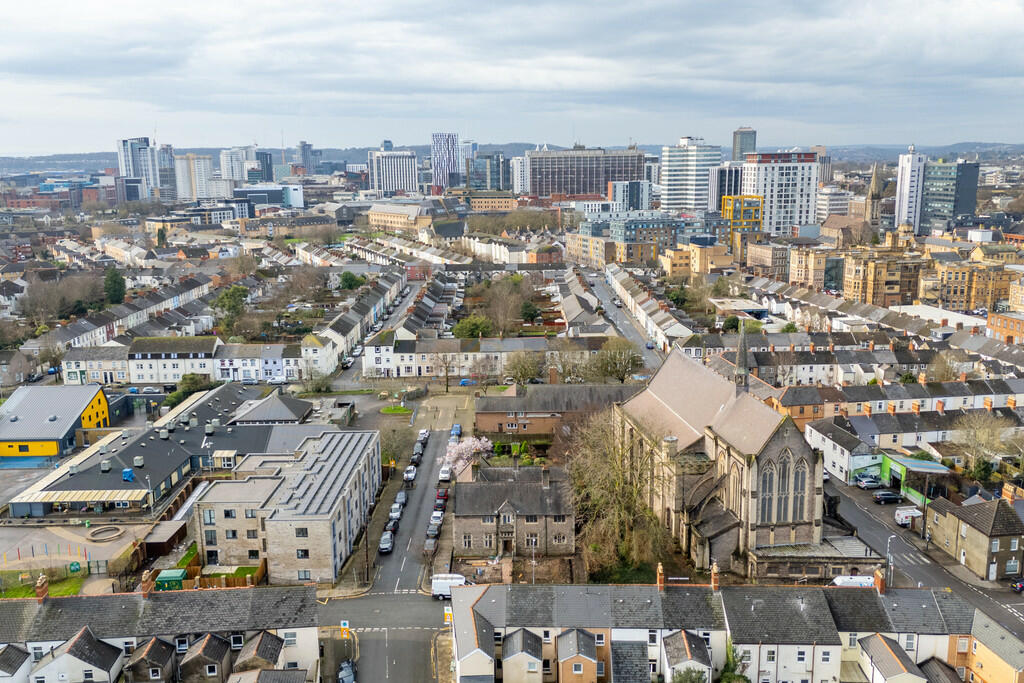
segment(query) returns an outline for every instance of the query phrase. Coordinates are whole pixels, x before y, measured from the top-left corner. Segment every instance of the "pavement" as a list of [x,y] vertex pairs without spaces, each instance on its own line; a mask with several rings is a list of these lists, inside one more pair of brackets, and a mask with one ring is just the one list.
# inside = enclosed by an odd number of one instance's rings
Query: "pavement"
[[871,501],[871,491],[863,491],[855,487],[830,481],[824,485],[827,493],[840,496],[839,515],[854,527],[859,538],[881,555],[886,556],[888,550],[894,572],[893,586],[900,587],[922,586],[936,588],[948,588],[987,614],[1019,638],[1024,639],[1024,596],[1014,593],[1005,583],[993,582],[979,578],[942,551],[921,538],[919,530],[904,529],[894,523],[894,505],[877,505]]
[[[436,411],[428,411],[419,419],[439,426],[431,434],[414,487],[406,489],[409,499],[401,519],[394,552],[388,555],[376,555],[376,545],[398,486],[390,481],[377,505],[370,527],[372,585],[349,584],[330,591],[321,591],[320,624],[335,626],[346,620],[358,641],[358,680],[377,681],[413,681],[434,680],[434,639],[445,630],[443,605],[421,591],[425,575],[429,573],[422,550],[426,527],[433,505],[437,476],[446,447],[450,423],[442,424],[448,415],[454,414],[450,407]],[[364,548],[359,546],[353,554],[364,554]],[[408,461],[401,461],[398,470],[404,469]],[[343,584],[349,581],[343,570]]]
[[646,349],[646,343],[650,340],[645,332],[629,312],[624,308],[616,307],[613,302],[615,296],[604,278],[603,272],[595,271],[598,276],[592,277],[588,275],[587,279],[594,282],[592,289],[595,294],[600,300],[605,310],[605,315],[623,337],[636,344],[641,351],[644,361],[645,367],[653,371],[660,367],[665,356],[659,349]]

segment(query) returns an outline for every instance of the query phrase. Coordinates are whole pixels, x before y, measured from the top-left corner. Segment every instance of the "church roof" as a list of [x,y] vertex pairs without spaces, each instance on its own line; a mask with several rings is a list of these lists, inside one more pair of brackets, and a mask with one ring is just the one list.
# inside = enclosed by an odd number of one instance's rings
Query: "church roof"
[[882,199],[882,186],[879,175],[877,163],[872,168],[872,174],[869,188],[867,196],[870,199]]

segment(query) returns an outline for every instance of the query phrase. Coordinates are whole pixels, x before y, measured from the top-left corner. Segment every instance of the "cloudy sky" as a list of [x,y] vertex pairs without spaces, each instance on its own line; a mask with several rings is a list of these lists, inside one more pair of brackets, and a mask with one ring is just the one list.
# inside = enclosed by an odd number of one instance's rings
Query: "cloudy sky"
[[183,147],[259,144],[271,147],[306,139],[318,147],[368,146],[390,137],[397,144],[425,144],[434,130],[453,130],[478,141],[605,145],[670,143],[681,135],[699,135],[714,143],[729,144],[731,129],[743,124],[758,128],[760,145],[945,144],[960,141],[1024,142],[1024,53],[1019,48],[1024,12],[1024,0],[711,1],[671,0],[524,2],[304,0],[300,2],[246,0],[4,2],[0,33],[0,156],[113,150],[115,138],[146,135]]

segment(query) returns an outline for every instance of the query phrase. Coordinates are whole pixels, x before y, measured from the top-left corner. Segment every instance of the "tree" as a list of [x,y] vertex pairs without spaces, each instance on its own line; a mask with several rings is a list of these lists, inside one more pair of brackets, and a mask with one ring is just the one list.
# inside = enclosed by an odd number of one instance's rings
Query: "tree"
[[[1008,452],[1003,443],[1004,434],[1014,426],[1010,420],[988,411],[971,411],[957,418],[953,424],[953,441],[971,456],[973,462],[972,471],[980,474],[985,473],[985,477],[975,477],[987,481],[987,475],[991,473],[991,457]],[[986,471],[981,463],[987,463],[988,471]]]
[[588,367],[590,375],[599,380],[614,379],[622,383],[637,370],[643,367],[643,360],[635,344],[622,337],[612,337],[605,342],[599,352],[593,356]]
[[60,345],[53,345],[40,350],[39,357],[39,362],[55,369],[58,374],[62,371],[62,361],[66,353],[66,349]]
[[709,299],[712,295],[710,286],[703,275],[696,274],[691,277],[690,285],[686,291],[686,300],[688,309],[693,310],[701,309],[706,315],[710,310],[710,303]]
[[585,374],[588,357],[586,351],[583,351],[567,337],[558,337],[549,344],[549,354],[551,363],[556,367],[563,382],[570,378],[581,378]]
[[416,437],[412,429],[406,426],[393,426],[380,429],[380,438],[381,456],[383,463],[387,464],[391,460],[398,462],[401,457],[411,454]]
[[221,327],[226,330],[232,329],[235,321],[245,310],[245,301],[248,294],[248,288],[238,285],[233,285],[224,291],[213,301],[213,307],[219,314]]
[[709,683],[704,672],[691,668],[687,668],[673,672],[671,683]]
[[901,375],[900,380],[900,384],[912,384],[917,381],[917,376],[910,372],[908,372]]
[[525,299],[521,306],[520,313],[523,320],[527,322],[531,322],[541,314],[541,309],[531,301]]
[[946,382],[958,380],[960,374],[958,366],[952,354],[945,350],[938,352],[926,369],[927,380],[935,382]]
[[160,227],[157,232],[157,246],[163,248],[167,247],[167,233],[166,228]]
[[434,371],[435,376],[443,376],[445,384],[445,392],[449,392],[451,376],[456,374],[458,354],[454,353],[447,353],[437,352],[431,354],[430,358]]
[[795,323],[789,322],[779,330],[783,333],[794,333],[798,332],[798,328]]
[[236,257],[224,261],[228,272],[235,278],[240,279],[252,275],[256,270],[259,264],[259,260],[250,253],[241,253]]
[[722,328],[723,332],[734,332],[738,330],[739,326],[739,320],[737,316],[733,315],[728,317],[723,321]]
[[289,273],[286,290],[291,297],[300,299],[313,298],[324,289],[327,283],[324,271],[312,265],[305,265],[292,269]]
[[503,279],[491,286],[487,291],[487,301],[486,308],[487,316],[493,323],[497,331],[507,333],[517,328],[523,304],[525,299],[520,291],[521,277],[517,279],[514,275]]
[[339,285],[342,290],[350,290],[355,289],[361,286],[366,282],[365,278],[359,276],[349,271],[344,271],[340,277]]
[[474,314],[466,317],[459,321],[453,328],[452,333],[459,338],[470,338],[487,337],[492,336],[492,323],[487,317],[480,315]]
[[514,379],[517,384],[526,384],[530,379],[538,377],[542,369],[541,357],[535,353],[524,351],[518,351],[509,355],[505,365],[505,373]]
[[119,304],[124,302],[126,290],[125,280],[121,273],[115,268],[108,268],[104,277],[104,292],[107,303],[112,304]]
[[307,393],[325,393],[331,390],[331,386],[330,377],[316,369],[308,360],[303,362],[302,377],[302,383],[303,391]]
[[589,416],[574,433],[568,453],[567,467],[574,495],[574,505],[580,542],[588,567],[594,572],[624,565],[632,567],[657,561],[667,550],[669,542],[668,532],[648,505],[650,486],[659,486],[660,471],[653,448],[633,447],[612,408]]

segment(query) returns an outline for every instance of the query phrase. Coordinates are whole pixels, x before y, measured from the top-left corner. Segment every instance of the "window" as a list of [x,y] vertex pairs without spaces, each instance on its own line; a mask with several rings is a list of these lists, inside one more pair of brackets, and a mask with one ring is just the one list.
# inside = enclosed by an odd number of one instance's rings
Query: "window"
[[471,534],[464,534],[462,540],[462,547],[466,549],[472,549],[472,538]]
[[821,653],[821,662],[826,663],[830,662],[830,658],[831,654],[829,650],[823,650]]
[[493,548],[494,540],[494,534],[484,534],[483,543],[484,547],[489,549]]
[[776,662],[776,651],[771,649],[766,651],[766,662]]
[[957,643],[957,653],[966,653],[968,650],[968,637],[959,637]]
[[284,642],[284,646],[296,646],[296,632],[284,632],[283,637]]
[[556,544],[563,544],[567,542],[567,535],[558,533],[560,534],[554,534],[553,541]]
[[962,681],[965,677],[966,672],[965,667],[961,666],[956,668],[957,675],[958,675]]
[[907,634],[905,637],[905,644],[904,649],[909,652],[915,649],[915,634]]
[[805,465],[802,463],[797,466],[794,473],[793,494],[793,508],[792,521],[803,521],[805,514],[805,506],[806,480],[807,474]]
[[89,669],[83,669],[82,672],[83,681],[90,681],[94,680],[93,670]]
[[294,661],[290,661],[285,663],[285,669],[297,669],[298,667],[298,662]]
[[802,663],[806,661],[806,651],[802,650],[798,650],[797,653],[796,660],[798,663]]
[[233,509],[223,509],[223,515],[225,519],[236,519],[236,511]]
[[487,524],[493,524],[495,520],[495,517],[490,515],[486,515],[482,517],[482,523]]
[[149,676],[150,680],[159,680],[161,677],[161,670],[158,668],[149,668]]
[[135,645],[133,641],[124,641],[123,646],[124,653],[129,655],[133,653],[135,648]]
[[513,523],[514,519],[514,515],[511,513],[503,513],[501,516],[501,524],[509,524]]
[[258,560],[259,558],[259,550],[252,549],[248,551],[248,559],[253,560]]
[[790,467],[790,463],[789,458],[784,458],[780,464],[777,488],[777,493],[778,497],[776,509],[776,521],[781,522],[786,522],[789,518],[789,511],[790,479],[789,475]]
[[216,530],[206,530],[204,533],[204,537],[205,545],[210,546],[214,546],[217,544],[216,537]]
[[551,665],[549,659],[542,659],[542,673],[547,674],[551,674]]
[[230,638],[231,649],[235,650],[239,650],[243,647],[244,641],[244,636],[240,634],[232,634]]
[[976,654],[977,650],[977,642],[976,640],[972,642],[972,646],[971,648],[972,654]]
[[991,552],[998,552],[999,550],[999,540],[998,538],[991,540]]
[[45,676],[36,676],[34,679],[35,683],[45,683]]
[[215,677],[217,674],[217,664],[206,664],[206,677]]
[[189,642],[187,637],[179,637],[175,639],[175,648],[178,653],[182,653],[186,652],[188,648]]
[[238,538],[238,534],[237,530],[225,530],[225,539],[229,540],[233,540]]
[[296,559],[309,559],[309,549],[296,549]]
[[246,531],[246,538],[251,540],[253,539],[257,539],[258,535],[258,534],[257,530],[253,529],[251,529]]
[[551,635],[550,630],[543,630],[542,633],[542,641],[545,643],[550,643],[551,641]]
[[1006,574],[1014,574],[1018,573],[1019,567],[1019,560],[1015,557],[1011,557],[1006,563]]
[[297,527],[295,530],[295,537],[300,538],[308,538],[308,528],[302,527]]
[[574,663],[572,666],[572,670],[573,674],[583,674],[583,667],[582,663]]
[[960,532],[961,537],[966,537],[966,531],[967,529],[966,524],[961,523]]
[[1018,550],[1018,547],[1019,539],[1015,538],[1011,538],[1013,539],[1010,539],[1010,550],[1014,552]]
[[535,548],[539,546],[538,539],[538,534],[534,533],[527,533],[525,541],[526,547]]
[[559,523],[557,524],[565,523],[566,519],[566,515],[555,515],[553,518],[553,523]]
[[537,670],[537,664],[536,662],[530,661],[531,662],[527,662],[527,671],[530,672],[536,672]]
[[256,518],[256,509],[245,509],[244,514],[245,518]]
[[657,660],[653,660],[649,659],[648,661],[650,674],[654,674],[657,673]]
[[203,511],[203,519],[205,525],[215,525],[215,511],[211,509],[207,509]]
[[656,630],[648,630],[648,643],[651,645],[656,645],[658,642],[658,634]]
[[526,515],[525,518],[525,523],[536,524],[539,518],[535,515]]
[[774,471],[769,467],[761,474],[761,490],[759,491],[760,501],[760,512],[759,521],[764,522],[771,522],[772,500],[774,485]]
[[297,575],[298,580],[309,580],[311,577],[310,570],[306,569],[302,570],[298,570]]
[[605,674],[605,663],[602,661],[597,661],[597,676],[602,678]]

